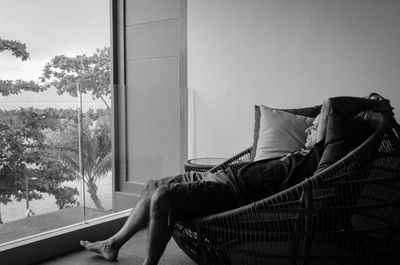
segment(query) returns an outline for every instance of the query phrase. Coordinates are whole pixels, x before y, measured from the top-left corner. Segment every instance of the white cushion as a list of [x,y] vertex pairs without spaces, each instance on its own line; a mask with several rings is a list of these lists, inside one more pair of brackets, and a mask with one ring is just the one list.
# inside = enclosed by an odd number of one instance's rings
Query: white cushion
[[[271,108],[261,105],[259,108],[260,113],[259,118],[259,125],[258,138],[255,130],[254,139],[253,150],[255,150],[255,154],[254,161],[282,156],[288,153],[293,152],[305,147],[306,135],[305,131],[308,127],[312,126],[313,118],[297,115]],[[257,122],[257,113],[256,115],[256,124]],[[255,129],[258,127],[255,124]]]

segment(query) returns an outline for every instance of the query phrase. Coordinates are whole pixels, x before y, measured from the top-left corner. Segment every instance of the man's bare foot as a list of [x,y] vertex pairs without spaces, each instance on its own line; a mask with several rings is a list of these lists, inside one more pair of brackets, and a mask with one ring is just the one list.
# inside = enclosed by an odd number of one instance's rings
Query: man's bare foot
[[88,250],[101,254],[106,260],[111,261],[116,261],[118,256],[119,249],[117,249],[115,245],[115,241],[113,241],[107,240],[94,242],[92,243],[88,241],[81,240],[80,242],[81,246],[82,246]]

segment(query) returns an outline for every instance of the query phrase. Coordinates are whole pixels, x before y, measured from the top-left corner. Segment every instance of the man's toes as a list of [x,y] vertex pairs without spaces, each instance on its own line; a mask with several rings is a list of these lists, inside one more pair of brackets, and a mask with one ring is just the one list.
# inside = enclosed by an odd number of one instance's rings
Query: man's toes
[[81,240],[80,243],[81,246],[85,247],[90,243],[87,241]]

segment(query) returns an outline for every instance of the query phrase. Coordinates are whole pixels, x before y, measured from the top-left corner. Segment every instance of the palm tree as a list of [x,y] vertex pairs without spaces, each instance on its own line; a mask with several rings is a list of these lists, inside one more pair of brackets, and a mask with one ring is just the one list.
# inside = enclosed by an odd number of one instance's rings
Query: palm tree
[[[91,126],[93,121],[89,113],[85,113],[82,135],[83,178],[82,180],[86,185],[92,201],[98,209],[104,209],[101,201],[97,194],[98,189],[97,184],[98,179],[105,176],[111,171],[112,165],[111,132],[111,128],[109,120],[111,116],[109,111],[105,111],[94,121],[97,125]],[[65,129],[55,132],[50,130],[47,134],[47,143],[52,152],[63,164],[72,168],[76,177],[81,178],[79,163],[78,134],[78,127],[74,120],[65,120]]]

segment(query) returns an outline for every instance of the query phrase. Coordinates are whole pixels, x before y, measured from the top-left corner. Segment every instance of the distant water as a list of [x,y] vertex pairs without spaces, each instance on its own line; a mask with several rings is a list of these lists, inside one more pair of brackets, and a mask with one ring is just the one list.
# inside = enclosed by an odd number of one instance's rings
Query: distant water
[[[78,97],[73,97],[66,94],[58,95],[54,88],[50,88],[46,91],[37,93],[31,92],[24,92],[20,94],[16,95],[4,96],[0,96],[0,109],[10,110],[13,109],[18,109],[21,107],[27,108],[28,107],[33,107],[37,108],[42,109],[50,107],[59,109],[60,108],[64,109],[71,108],[75,109],[79,107],[79,102]],[[93,109],[106,108],[106,106],[102,100],[98,99],[93,99],[91,95],[87,94],[82,94],[82,107],[83,111],[87,111],[89,109]],[[109,101],[109,97],[105,99]],[[111,102],[108,102],[110,106]]]
[[[53,108],[60,109],[77,109],[79,106],[75,103],[61,102],[53,103],[55,102],[27,103],[28,104],[20,103],[11,103],[3,102],[1,103],[0,104],[0,109],[7,110],[17,109],[22,108],[27,108],[31,107],[39,109]],[[98,103],[94,102],[88,103],[87,102],[83,104],[82,109],[84,111],[86,111],[90,109],[96,109],[105,108],[105,107],[104,103]]]

